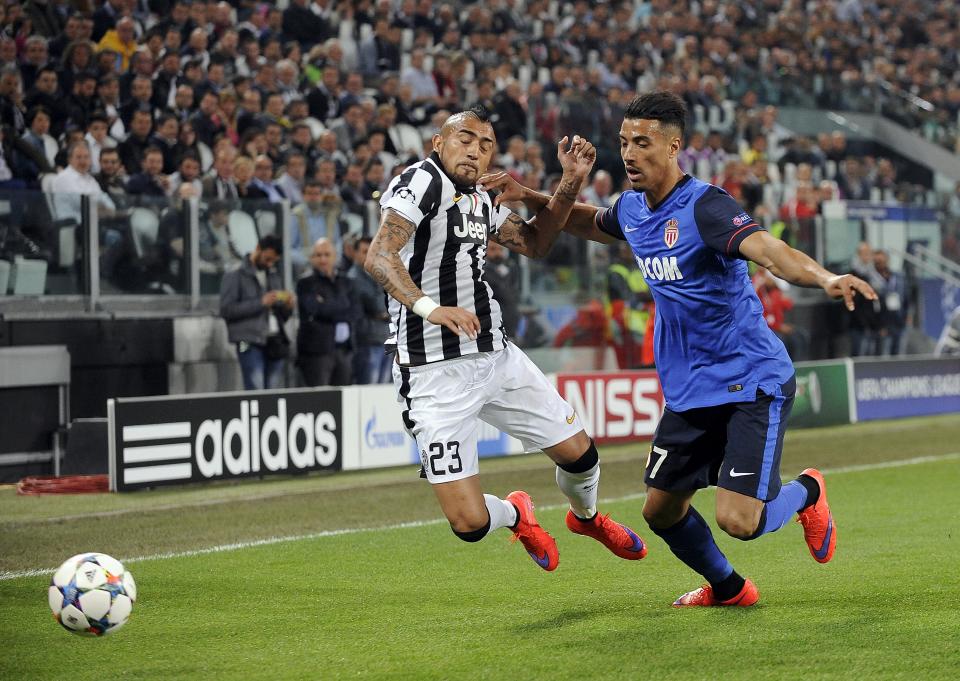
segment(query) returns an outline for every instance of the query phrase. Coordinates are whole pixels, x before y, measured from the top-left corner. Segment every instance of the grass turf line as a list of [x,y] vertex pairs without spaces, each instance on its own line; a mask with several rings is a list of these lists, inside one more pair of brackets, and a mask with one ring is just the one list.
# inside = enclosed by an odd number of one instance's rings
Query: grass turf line
[[[811,560],[795,523],[754,543],[738,542],[718,533],[718,542],[741,572],[754,578],[761,590],[761,605],[754,609],[673,610],[668,605],[679,593],[696,586],[699,579],[673,558],[659,540],[641,532],[651,544],[651,555],[639,562],[620,561],[590,540],[562,531],[562,509],[540,512],[540,521],[558,537],[562,558],[557,573],[543,573],[505,535],[472,546],[457,542],[443,526],[433,526],[344,536],[142,564],[134,569],[142,592],[130,625],[104,640],[79,639],[59,629],[46,612],[44,578],[0,582],[0,630],[7,648],[0,660],[0,678],[59,679],[267,679],[405,678],[414,679],[499,679],[520,676],[533,679],[726,678],[775,679],[802,674],[803,678],[955,679],[958,617],[956,485],[960,482],[956,460],[856,472],[830,480],[830,496],[840,530],[837,558],[825,567]],[[638,525],[639,509],[633,501],[610,504],[615,516]],[[706,517],[714,496],[706,492],[696,498]]]
[[[228,485],[197,486],[127,494],[54,497],[18,497],[9,491],[0,493],[0,574],[58,565],[67,556],[93,548],[117,556],[143,556],[187,551],[270,538],[434,520],[439,516],[435,499],[427,484],[418,478],[413,467]],[[960,420],[953,416],[864,423],[850,426],[788,432],[781,469],[788,478],[808,466],[834,468],[957,451],[960,434]],[[513,489],[527,489],[539,506],[565,503],[556,486],[551,463],[540,454],[483,460],[480,470],[484,489],[501,497]],[[624,497],[642,490],[643,468],[649,443],[620,447],[601,447],[602,468],[601,493],[606,499]]]

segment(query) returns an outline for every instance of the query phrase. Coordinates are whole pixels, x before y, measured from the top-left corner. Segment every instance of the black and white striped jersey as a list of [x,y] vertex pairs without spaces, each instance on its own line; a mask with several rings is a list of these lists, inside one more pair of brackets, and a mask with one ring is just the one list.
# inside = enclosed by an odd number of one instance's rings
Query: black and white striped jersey
[[399,254],[413,281],[424,293],[440,305],[460,307],[474,312],[480,320],[480,332],[476,340],[457,335],[444,327],[427,322],[390,296],[388,303],[391,317],[390,335],[385,345],[396,345],[400,364],[420,365],[506,347],[500,308],[484,278],[485,254],[488,237],[500,228],[510,213],[506,207],[494,208],[488,192],[458,187],[442,168],[438,156],[434,153],[424,160],[410,166],[390,183],[380,200],[382,210],[390,209],[417,225],[416,231]]

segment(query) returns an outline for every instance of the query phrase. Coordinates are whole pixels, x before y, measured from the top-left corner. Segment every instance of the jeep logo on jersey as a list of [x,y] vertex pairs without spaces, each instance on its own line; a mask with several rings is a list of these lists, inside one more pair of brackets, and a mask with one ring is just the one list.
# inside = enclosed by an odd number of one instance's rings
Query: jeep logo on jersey
[[452,221],[452,229],[453,233],[457,238],[470,241],[485,246],[487,234],[487,227],[485,219],[476,220],[470,215],[461,215],[459,221]]
[[639,268],[645,279],[649,280],[666,281],[671,281],[680,280],[684,278],[678,266],[677,260],[677,256],[663,257],[652,257],[642,258],[639,256],[635,256]]
[[678,219],[672,218],[667,221],[665,226],[664,237],[664,241],[668,248],[672,248],[676,243],[679,237]]

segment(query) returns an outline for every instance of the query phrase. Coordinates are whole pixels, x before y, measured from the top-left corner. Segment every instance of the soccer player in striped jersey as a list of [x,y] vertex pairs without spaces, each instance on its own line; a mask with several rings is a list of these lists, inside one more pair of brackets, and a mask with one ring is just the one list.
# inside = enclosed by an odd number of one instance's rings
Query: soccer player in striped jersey
[[[733,537],[748,541],[780,529],[795,515],[803,527],[808,551],[820,564],[832,560],[838,535],[827,500],[824,478],[818,470],[809,467],[794,480],[781,485],[779,466],[784,434],[795,392],[794,369],[782,343],[768,327],[744,261],[753,261],[795,285],[821,288],[832,297],[842,297],[851,311],[856,293],[875,301],[876,292],[856,276],[831,274],[809,257],[770,235],[722,189],[684,174],[677,163],[687,116],[683,100],[669,91],[638,95],[626,110],[620,131],[621,154],[631,186],[608,210],[578,203],[570,212],[565,231],[601,243],[628,242],[656,303],[655,356],[666,403],[648,458],[645,476],[648,492],[643,511],[648,524],[679,559],[706,579],[707,584],[676,599],[674,606],[752,606],[760,597],[755,584],[737,573],[715,543],[709,527],[690,502],[697,489],[717,485],[716,518],[720,528]],[[502,191],[497,201],[520,200],[535,211],[552,199],[523,187],[504,173],[482,178],[481,186]]]
[[595,147],[578,137],[560,139],[557,155],[564,172],[558,190],[529,222],[504,207],[495,207],[490,195],[476,187],[477,179],[486,172],[497,145],[487,113],[479,108],[452,115],[433,138],[433,153],[395,177],[381,198],[382,218],[364,266],[390,296],[391,336],[386,343],[397,348],[393,373],[407,429],[417,442],[423,470],[455,535],[465,541],[475,543],[497,528],[509,528],[538,565],[549,572],[557,568],[559,557],[555,540],[537,522],[529,494],[513,491],[504,499],[483,493],[478,476],[477,434],[481,420],[519,439],[527,451],[542,450],[556,463],[556,482],[571,503],[566,522],[570,531],[595,538],[621,559],[641,559],[647,550],[635,532],[596,511],[600,470],[597,449],[580,424],[579,417],[534,364],[504,334],[499,306],[483,276],[488,238],[531,258],[545,255],[567,219],[580,186],[596,159]]

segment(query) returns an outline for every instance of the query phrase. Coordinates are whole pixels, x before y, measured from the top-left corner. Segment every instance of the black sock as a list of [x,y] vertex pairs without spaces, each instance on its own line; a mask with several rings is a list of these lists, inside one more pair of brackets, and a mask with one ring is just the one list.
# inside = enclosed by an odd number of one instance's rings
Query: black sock
[[796,480],[807,490],[807,499],[801,510],[803,510],[814,504],[818,501],[820,494],[820,487],[816,480],[807,475],[801,474]]
[[520,521],[521,516],[519,508],[512,502],[510,502],[514,508],[516,512],[516,516],[517,520],[515,524],[508,526],[508,528],[515,531]]
[[725,601],[734,598],[743,588],[745,584],[745,579],[734,570],[731,574],[719,583],[711,583],[714,598],[721,601]]

